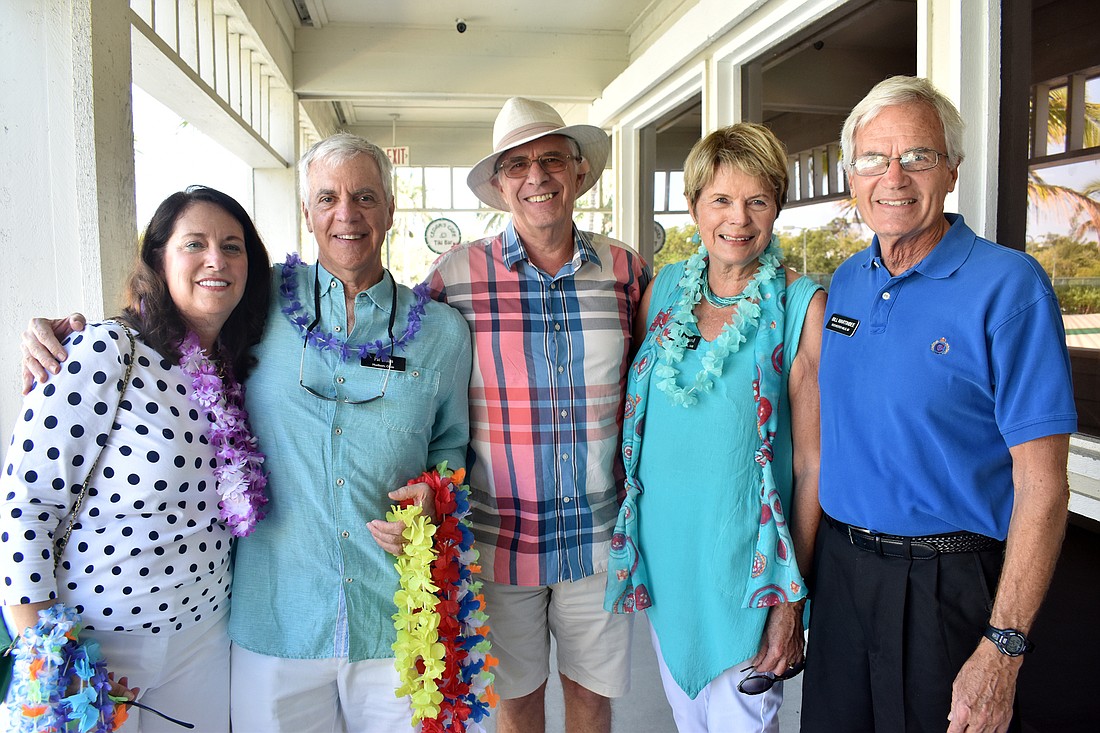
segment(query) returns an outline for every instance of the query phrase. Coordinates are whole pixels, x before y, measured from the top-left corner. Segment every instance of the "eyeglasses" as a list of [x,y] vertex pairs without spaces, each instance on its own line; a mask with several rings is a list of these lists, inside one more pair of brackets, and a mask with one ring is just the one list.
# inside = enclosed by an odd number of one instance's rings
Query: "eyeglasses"
[[519,178],[526,176],[532,164],[537,161],[541,168],[547,173],[557,173],[565,170],[569,160],[580,160],[579,156],[566,155],[558,153],[548,153],[535,158],[515,157],[498,162],[496,168],[496,172],[503,172],[506,177],[513,178]]
[[[304,340],[302,356],[300,364],[299,383],[301,388],[313,396],[325,401],[351,405],[367,404],[385,396],[387,386],[390,373],[394,371],[392,360],[386,369],[381,388],[380,393],[366,399],[352,400],[347,397],[328,396],[317,391],[304,383],[304,359],[307,349],[309,333],[313,330],[312,326],[307,332]],[[393,353],[394,343],[391,337],[390,353]]]
[[309,341],[309,337],[320,321],[320,303],[319,268],[315,263],[314,303],[315,309],[315,318],[307,327],[303,341],[303,349],[300,362],[299,377],[299,383],[301,388],[313,396],[325,401],[351,405],[367,404],[385,396],[390,374],[394,369],[393,357],[395,346],[394,328],[397,308],[397,289],[396,282],[392,282],[392,302],[388,325],[388,334],[390,342],[390,347],[389,351],[390,359],[385,371],[380,393],[366,399],[358,400],[352,400],[346,397],[328,396],[317,391],[304,383],[304,360]]
[[891,157],[881,154],[870,154],[856,157],[849,167],[857,176],[877,176],[885,174],[888,170],[891,161],[897,160],[904,171],[911,172],[925,171],[936,167],[941,157],[948,158],[948,153],[926,148],[916,148],[903,152],[899,157]]
[[738,685],[738,690],[742,693],[748,695],[757,695],[765,693],[772,688],[776,681],[781,681],[791,679],[803,671],[805,662],[799,662],[779,676],[769,672],[757,673],[752,667],[746,668],[752,670]]

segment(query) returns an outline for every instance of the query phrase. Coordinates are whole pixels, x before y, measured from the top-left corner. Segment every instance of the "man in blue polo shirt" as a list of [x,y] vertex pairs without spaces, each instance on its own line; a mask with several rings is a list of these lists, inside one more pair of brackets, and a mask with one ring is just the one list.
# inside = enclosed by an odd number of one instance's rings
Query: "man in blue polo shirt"
[[1030,256],[978,237],[958,215],[944,214],[944,201],[958,178],[963,124],[953,104],[923,78],[893,77],[878,84],[853,110],[842,130],[842,145],[852,191],[864,220],[876,235],[869,249],[852,257],[835,274],[828,302],[820,368],[822,446],[820,500],[827,517],[818,538],[813,620],[802,714],[803,731],[1004,731],[1011,723],[1017,674],[1030,642],[1026,638],[1047,588],[1060,548],[1066,519],[1068,435],[1077,427],[1060,311],[1047,276]]

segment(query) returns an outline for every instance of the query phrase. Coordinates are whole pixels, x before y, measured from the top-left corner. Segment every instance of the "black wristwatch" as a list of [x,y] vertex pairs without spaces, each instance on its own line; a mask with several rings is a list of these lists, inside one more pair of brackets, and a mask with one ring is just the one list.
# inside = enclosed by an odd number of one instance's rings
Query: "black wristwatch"
[[991,641],[1002,654],[1012,657],[1017,657],[1034,649],[1034,644],[1030,642],[1024,634],[1018,630],[1011,628],[1001,629],[988,625],[984,632],[984,636]]

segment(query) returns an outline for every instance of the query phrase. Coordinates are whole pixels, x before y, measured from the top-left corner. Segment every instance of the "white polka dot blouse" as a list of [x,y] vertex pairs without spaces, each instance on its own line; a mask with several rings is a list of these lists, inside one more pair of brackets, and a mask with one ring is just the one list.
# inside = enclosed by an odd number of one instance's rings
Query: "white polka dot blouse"
[[[214,454],[206,436],[208,421],[190,398],[190,380],[181,369],[138,340],[134,370],[113,430],[112,425],[130,346],[120,325],[96,323],[66,340],[69,357],[60,374],[35,387],[24,401],[0,479],[0,578],[0,599],[6,606],[59,598],[78,609],[89,628],[154,634],[185,628],[225,608],[229,602],[231,535],[218,518],[218,498],[213,474]],[[54,572],[53,539],[68,527],[68,515],[99,449],[106,444],[60,564]]]

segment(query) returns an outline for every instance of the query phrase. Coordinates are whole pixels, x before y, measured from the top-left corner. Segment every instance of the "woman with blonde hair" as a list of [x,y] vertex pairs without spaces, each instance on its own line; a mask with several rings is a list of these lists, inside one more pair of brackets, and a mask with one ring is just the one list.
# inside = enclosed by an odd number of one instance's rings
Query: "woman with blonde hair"
[[630,371],[626,402],[623,451],[628,491],[614,534],[606,607],[613,612],[647,611],[666,693],[680,731],[777,731],[782,682],[800,671],[803,663],[803,607],[807,591],[798,567],[808,568],[820,513],[816,497],[818,457],[818,397],[816,376],[825,299],[818,285],[784,266],[773,228],[789,186],[784,146],[763,126],[743,122],[711,133],[692,148],[685,163],[685,195],[702,244],[689,260],[662,268],[643,298],[634,340],[641,345]]

